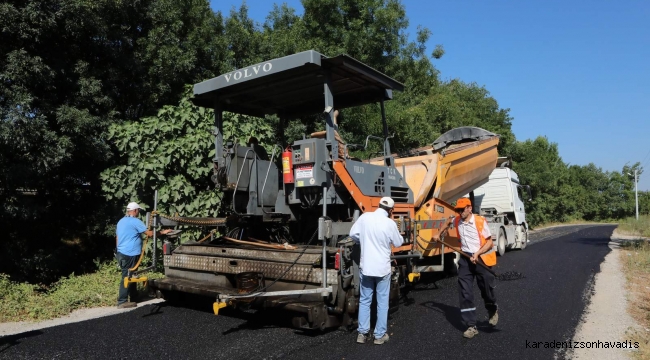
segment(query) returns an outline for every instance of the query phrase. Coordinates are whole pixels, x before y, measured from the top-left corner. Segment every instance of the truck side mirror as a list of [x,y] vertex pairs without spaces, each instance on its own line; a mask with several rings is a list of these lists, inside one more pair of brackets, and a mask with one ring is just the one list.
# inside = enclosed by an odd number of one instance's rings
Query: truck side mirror
[[529,185],[526,185],[525,187],[527,191],[528,195],[528,201],[532,201],[532,195],[531,190]]
[[517,185],[518,193],[520,189],[521,191],[521,193],[519,193],[520,198],[523,200],[525,195],[524,191],[525,189],[526,193],[528,196],[526,199],[526,201],[530,201],[532,200],[532,196],[531,192],[530,187],[529,185]]

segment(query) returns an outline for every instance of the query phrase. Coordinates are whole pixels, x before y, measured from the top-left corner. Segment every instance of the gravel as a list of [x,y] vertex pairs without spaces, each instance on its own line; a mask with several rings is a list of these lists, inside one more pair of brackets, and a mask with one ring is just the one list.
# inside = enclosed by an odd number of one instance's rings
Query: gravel
[[626,281],[620,258],[619,242],[624,239],[612,236],[609,246],[612,251],[605,258],[601,266],[601,271],[595,277],[595,282],[592,295],[590,298],[589,305],[576,331],[573,341],[578,342],[580,347],[573,350],[572,358],[577,360],[597,358],[601,360],[627,359],[629,354],[635,348],[603,348],[606,341],[612,344],[623,342],[634,347],[634,344],[626,338],[626,330],[637,327],[635,322],[627,312],[628,303],[627,292],[625,287]]

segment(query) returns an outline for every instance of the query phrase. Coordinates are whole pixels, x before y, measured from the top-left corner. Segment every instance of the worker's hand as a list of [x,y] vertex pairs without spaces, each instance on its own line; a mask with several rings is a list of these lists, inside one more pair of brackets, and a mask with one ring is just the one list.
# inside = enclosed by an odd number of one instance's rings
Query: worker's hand
[[161,236],[162,235],[165,235],[173,231],[173,229],[167,229],[160,231]]
[[470,259],[470,261],[474,264],[476,264],[478,260],[478,256],[477,254],[473,254]]

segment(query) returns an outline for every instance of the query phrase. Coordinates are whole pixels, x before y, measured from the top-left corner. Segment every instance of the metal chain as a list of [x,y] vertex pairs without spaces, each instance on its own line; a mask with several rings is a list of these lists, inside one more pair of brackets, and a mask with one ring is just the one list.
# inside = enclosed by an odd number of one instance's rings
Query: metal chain
[[[218,219],[202,220],[198,220],[181,217],[172,216],[166,215],[156,212],[152,212],[152,215],[156,214],[163,218],[176,222],[180,224],[185,224],[203,226],[217,225],[221,225],[227,223],[225,218]],[[153,218],[153,216],[150,217]]]

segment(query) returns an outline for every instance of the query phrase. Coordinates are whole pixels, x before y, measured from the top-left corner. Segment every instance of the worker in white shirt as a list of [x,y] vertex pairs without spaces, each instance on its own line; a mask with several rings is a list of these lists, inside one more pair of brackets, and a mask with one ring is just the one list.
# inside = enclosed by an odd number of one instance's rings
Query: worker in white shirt
[[380,345],[388,341],[390,336],[386,333],[389,302],[389,296],[391,272],[391,246],[398,247],[402,245],[404,241],[398,230],[396,223],[390,218],[394,207],[394,201],[389,197],[383,197],[379,203],[379,208],[373,212],[367,212],[360,216],[351,228],[350,237],[360,244],[361,249],[360,266],[360,290],[359,321],[357,343],[365,343],[368,338],[370,327],[370,308],[374,292],[376,292],[377,304],[377,319],[374,331],[374,344]]

